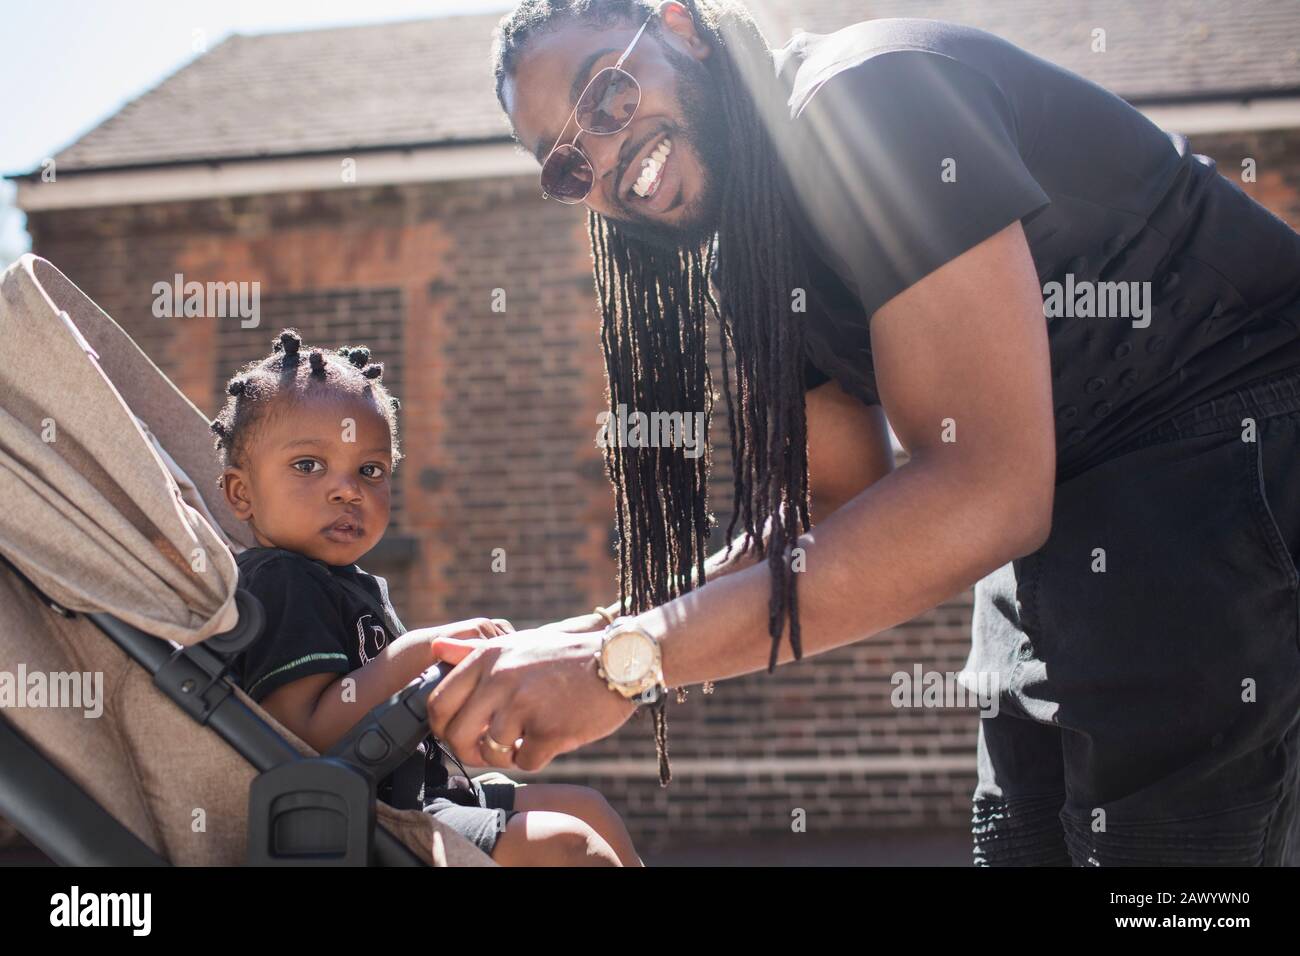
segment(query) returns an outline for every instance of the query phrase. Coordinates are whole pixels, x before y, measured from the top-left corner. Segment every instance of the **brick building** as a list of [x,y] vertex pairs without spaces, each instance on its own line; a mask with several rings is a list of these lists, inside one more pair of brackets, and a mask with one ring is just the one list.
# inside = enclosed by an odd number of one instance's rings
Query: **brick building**
[[[389,578],[399,611],[409,627],[488,613],[525,626],[578,613],[613,597],[612,497],[594,439],[604,386],[584,216],[540,197],[535,162],[511,146],[487,73],[493,15],[229,39],[162,82],[56,156],[53,183],[34,174],[18,183],[36,253],[53,261],[115,318],[202,410],[215,412],[225,378],[243,361],[264,354],[274,331],[293,324],[314,344],[365,343],[389,366],[385,378],[401,398],[404,448],[392,530],[366,565]],[[969,592],[908,624],[811,662],[725,683],[712,695],[669,707],[673,786],[659,789],[648,722],[637,718],[612,738],[556,762],[541,778],[585,781],[607,793],[647,849],[671,852],[707,839],[793,848],[792,810],[805,809],[809,836],[936,830],[954,835],[939,857],[965,862],[976,719],[969,710],[895,710],[889,703],[891,673],[960,670],[969,644]],[[1119,92],[1166,128],[1179,130],[1241,183],[1244,159],[1255,161],[1245,190],[1300,228],[1300,5],[1192,0],[1141,8],[1116,0],[1048,0],[1000,4],[754,0],[769,39],[779,46],[795,27],[824,33],[864,17],[918,15],[963,22],[992,31]],[[184,280],[261,283],[261,325],[244,329],[237,318],[154,318],[153,284]],[[717,454],[715,510],[729,502],[725,455]],[[1093,51],[1096,28],[1106,30],[1106,52]]]

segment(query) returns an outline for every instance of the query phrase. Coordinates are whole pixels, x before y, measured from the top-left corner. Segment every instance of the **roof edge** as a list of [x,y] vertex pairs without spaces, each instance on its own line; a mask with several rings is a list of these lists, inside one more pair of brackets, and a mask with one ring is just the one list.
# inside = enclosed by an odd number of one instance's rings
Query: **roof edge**
[[[436,148],[487,145],[516,142],[511,135],[503,134],[499,136],[403,142],[352,147],[335,147],[326,149],[254,154],[244,154],[96,166],[58,167],[58,174],[75,175],[143,171],[151,169],[164,169],[207,166],[211,167],[279,160],[312,159],[333,156],[422,150]],[[41,168],[29,172],[8,174],[0,178],[18,182],[35,182],[41,179]]]
[[[198,166],[210,166],[281,159],[286,160],[342,155],[461,146],[486,145],[514,141],[512,136],[502,132],[500,136],[413,141],[350,147],[333,147],[325,149],[255,154],[235,154],[195,158],[90,166],[62,167],[59,171],[68,174],[103,173]],[[1228,103],[1292,98],[1300,95],[1300,85],[1262,90],[1226,91],[1208,93],[1172,94],[1139,94],[1120,97],[1136,108]],[[17,182],[34,182],[39,180],[42,171],[39,167],[28,172],[7,174],[0,178]]]
[[1192,92],[1180,94],[1133,94],[1122,96],[1125,101],[1136,107],[1147,106],[1178,105],[1208,103],[1241,102],[1295,97],[1300,94],[1300,85],[1293,86],[1210,92]]

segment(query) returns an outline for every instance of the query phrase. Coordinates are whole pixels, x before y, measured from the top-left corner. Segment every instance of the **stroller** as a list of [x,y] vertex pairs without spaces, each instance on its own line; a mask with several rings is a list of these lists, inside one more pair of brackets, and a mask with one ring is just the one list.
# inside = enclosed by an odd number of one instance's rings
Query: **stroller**
[[[0,274],[0,496],[0,748],[0,815],[58,865],[493,865],[488,855],[420,809],[410,790],[419,742],[428,731],[424,703],[442,675],[434,667],[372,712],[329,752],[319,756],[245,695],[226,675],[234,657],[262,635],[262,612],[257,599],[238,589],[235,553],[253,542],[216,493],[219,469],[206,419],[107,314],[50,263],[28,254]],[[395,807],[376,800],[378,782],[392,777]]]

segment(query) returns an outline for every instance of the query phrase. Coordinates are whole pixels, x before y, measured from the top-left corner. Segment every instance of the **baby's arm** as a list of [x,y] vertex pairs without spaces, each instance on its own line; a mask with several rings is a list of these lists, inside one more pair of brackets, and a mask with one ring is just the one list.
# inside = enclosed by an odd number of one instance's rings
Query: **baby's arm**
[[507,621],[476,618],[441,626],[413,630],[387,645],[373,661],[347,674],[314,674],[286,684],[265,697],[259,704],[298,737],[319,752],[324,753],[369,711],[399,691],[425,670],[437,662],[431,650],[433,640],[446,637],[469,638],[491,638],[513,630]]

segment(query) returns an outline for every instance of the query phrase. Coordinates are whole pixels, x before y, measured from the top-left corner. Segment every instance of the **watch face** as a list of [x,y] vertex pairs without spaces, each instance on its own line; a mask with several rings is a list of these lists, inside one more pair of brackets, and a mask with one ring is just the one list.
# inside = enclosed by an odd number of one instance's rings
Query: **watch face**
[[650,671],[653,665],[652,645],[644,636],[633,633],[627,633],[613,636],[606,646],[605,657],[605,667],[610,678],[619,683],[634,683],[645,677]]

